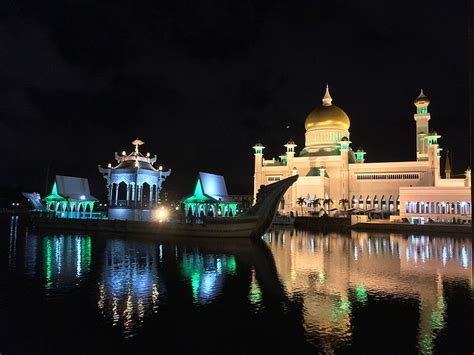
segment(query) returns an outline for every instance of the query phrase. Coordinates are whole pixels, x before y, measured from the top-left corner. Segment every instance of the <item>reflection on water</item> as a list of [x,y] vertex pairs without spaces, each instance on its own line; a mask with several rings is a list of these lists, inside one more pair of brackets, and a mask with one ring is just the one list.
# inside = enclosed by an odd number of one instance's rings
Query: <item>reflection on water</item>
[[133,335],[136,327],[142,322],[146,314],[158,311],[159,302],[165,297],[166,291],[159,275],[159,246],[130,241],[118,240],[106,240],[103,270],[98,289],[99,294],[97,305],[103,315],[109,318],[113,325],[122,325],[125,337]]
[[234,256],[218,255],[202,255],[195,251],[191,252],[184,252],[180,264],[182,274],[192,287],[193,300],[198,303],[202,304],[212,302],[217,296],[221,294],[224,281],[226,274],[235,275],[236,271],[236,264]]
[[159,307],[167,304],[166,283],[160,274],[166,273],[171,261],[179,270],[180,276],[191,290],[194,303],[203,304],[210,303],[222,293],[222,289],[226,275],[236,275],[236,264],[234,256],[210,254],[202,254],[195,250],[190,251],[167,245],[121,240],[106,240],[103,270],[98,289],[99,294],[97,305],[104,317],[108,318],[114,326],[119,325],[123,327],[125,337],[135,336],[137,328],[143,321],[146,314],[158,313]]
[[[66,308],[72,290],[85,290],[79,297],[101,321],[80,325],[81,329],[91,328],[91,334],[107,326],[125,342],[132,342],[145,331],[145,324],[154,325],[166,324],[164,329],[176,319],[195,319],[197,325],[191,331],[182,321],[179,327],[180,337],[194,337],[195,342],[211,342],[226,336],[241,336],[242,348],[235,352],[249,352],[249,334],[244,329],[255,329],[253,342],[289,342],[295,353],[303,353],[303,343],[323,353],[343,351],[362,352],[366,350],[377,351],[387,346],[395,352],[431,353],[462,346],[457,340],[462,339],[469,345],[467,334],[472,333],[470,313],[474,308],[472,270],[472,243],[470,239],[455,237],[406,236],[395,234],[371,234],[354,232],[350,235],[312,233],[290,229],[276,229],[262,237],[263,243],[235,242],[157,240],[132,240],[82,235],[51,234],[37,235],[19,232],[17,217],[9,221],[8,271],[13,277],[37,282],[46,296],[45,301],[61,298]],[[230,317],[239,325],[231,332],[223,332],[221,325]],[[152,335],[138,342],[156,342]],[[457,311],[458,304],[468,308]],[[107,342],[107,333],[99,338]],[[171,341],[165,337],[162,342]]]
[[309,341],[315,340],[319,343],[323,337],[322,346],[327,352],[335,348],[351,345],[352,340],[352,322],[351,311],[355,304],[359,307],[367,305],[370,301],[369,295],[379,298],[388,297],[396,297],[402,299],[413,299],[419,302],[418,347],[423,354],[432,352],[435,339],[446,325],[446,304],[443,281],[467,282],[472,289],[471,239],[454,238],[431,238],[427,236],[405,236],[394,234],[373,234],[353,232],[350,238],[341,238],[338,234],[319,235],[309,232],[289,230],[281,231],[276,230],[264,236],[264,240],[270,245],[280,277],[290,298],[296,296],[304,303],[304,323]]
[[16,256],[17,237],[18,223],[18,216],[12,216],[10,222],[10,229],[9,250],[9,269],[11,270],[15,268]]
[[43,236],[41,239],[34,235],[25,235],[25,256],[24,265],[25,273],[33,277],[41,277],[44,282],[43,285],[45,289],[52,290],[56,289],[63,291],[76,287],[90,270],[92,257],[91,252],[91,237],[82,235],[65,235]]

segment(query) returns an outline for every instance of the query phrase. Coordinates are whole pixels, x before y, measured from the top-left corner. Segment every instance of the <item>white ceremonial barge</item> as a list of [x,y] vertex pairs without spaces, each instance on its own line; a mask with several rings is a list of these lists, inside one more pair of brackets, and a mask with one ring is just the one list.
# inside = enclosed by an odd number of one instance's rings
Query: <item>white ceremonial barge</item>
[[70,219],[50,218],[39,215],[33,215],[31,221],[32,228],[37,229],[74,230],[79,231],[97,232],[134,233],[165,236],[200,237],[221,238],[258,238],[264,234],[272,224],[281,199],[289,187],[298,179],[298,174],[266,186],[262,186],[257,195],[255,205],[240,216],[231,217],[216,217],[202,216],[201,223],[171,222],[160,223],[156,221],[107,220],[79,219]]

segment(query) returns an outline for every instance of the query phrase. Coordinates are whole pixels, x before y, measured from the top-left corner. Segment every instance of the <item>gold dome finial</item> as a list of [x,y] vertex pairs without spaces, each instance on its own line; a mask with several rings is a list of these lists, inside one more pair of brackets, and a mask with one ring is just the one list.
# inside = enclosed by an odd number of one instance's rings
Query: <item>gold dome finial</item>
[[348,130],[350,126],[350,122],[349,118],[345,112],[337,106],[332,104],[332,98],[330,94],[328,85],[326,85],[326,91],[324,96],[322,100],[323,104],[319,107],[315,108],[307,117],[305,121],[305,127],[307,131],[311,129],[322,128],[338,128]]
[[329,88],[327,83],[325,94],[322,100],[324,106],[331,106],[332,104],[332,98],[329,92]]

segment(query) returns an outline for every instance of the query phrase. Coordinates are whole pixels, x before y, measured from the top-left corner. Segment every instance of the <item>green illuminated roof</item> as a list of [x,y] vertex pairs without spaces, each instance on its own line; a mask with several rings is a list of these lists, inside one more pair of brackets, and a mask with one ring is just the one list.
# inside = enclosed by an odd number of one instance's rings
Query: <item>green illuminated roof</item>
[[46,201],[65,201],[66,199],[58,194],[57,188],[57,184],[55,181],[52,188],[51,194],[44,198],[43,200]]
[[207,173],[200,172],[198,176],[193,194],[185,198],[180,202],[185,203],[235,203],[228,195],[227,190],[223,176]]
[[202,187],[201,181],[198,177],[196,183],[193,195],[189,196],[182,200],[183,203],[200,203],[213,202],[217,202],[219,201],[210,196],[205,194]]
[[67,201],[65,200],[74,201],[98,201],[95,197],[90,194],[89,184],[87,179],[83,178],[57,175],[51,191],[51,194],[43,199],[43,201]]

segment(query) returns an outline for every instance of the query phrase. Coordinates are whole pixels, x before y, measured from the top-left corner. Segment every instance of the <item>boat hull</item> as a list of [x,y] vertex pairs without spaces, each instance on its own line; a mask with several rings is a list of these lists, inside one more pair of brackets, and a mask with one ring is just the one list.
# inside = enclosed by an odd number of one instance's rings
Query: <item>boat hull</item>
[[201,237],[212,238],[257,238],[264,234],[273,223],[280,200],[287,189],[297,180],[298,176],[296,175],[260,188],[255,205],[247,211],[245,215],[225,218],[204,217],[201,223],[189,223],[145,221],[113,220],[83,219],[50,218],[44,215],[37,215],[32,218],[32,227],[38,229],[73,230],[77,231],[92,232],[135,233],[169,236]]
[[222,238],[249,238],[256,237],[255,232],[258,222],[258,218],[253,217],[229,219],[217,221],[209,221],[202,224],[189,224],[173,222],[165,222],[161,223],[157,222],[135,221],[110,220],[66,219],[38,217],[32,219],[32,229],[49,230],[96,232],[131,233],[150,234],[161,236],[211,237]]

